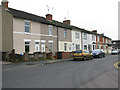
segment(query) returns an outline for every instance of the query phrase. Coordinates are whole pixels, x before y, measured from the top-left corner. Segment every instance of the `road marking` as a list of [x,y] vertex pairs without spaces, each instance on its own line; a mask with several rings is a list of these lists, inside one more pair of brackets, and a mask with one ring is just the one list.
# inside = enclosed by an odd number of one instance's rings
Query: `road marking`
[[114,64],[115,68],[116,68],[120,70],[120,66],[119,68],[118,63],[120,63],[120,61],[115,63]]

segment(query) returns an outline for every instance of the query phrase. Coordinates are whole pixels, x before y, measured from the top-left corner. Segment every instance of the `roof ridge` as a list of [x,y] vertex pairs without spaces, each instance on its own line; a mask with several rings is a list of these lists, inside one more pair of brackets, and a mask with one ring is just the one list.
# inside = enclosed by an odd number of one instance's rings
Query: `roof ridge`
[[11,11],[11,9],[16,11],[21,12],[32,15],[39,17],[46,19],[45,17],[41,16],[31,13],[30,13],[26,11],[19,10],[17,9],[9,8]]

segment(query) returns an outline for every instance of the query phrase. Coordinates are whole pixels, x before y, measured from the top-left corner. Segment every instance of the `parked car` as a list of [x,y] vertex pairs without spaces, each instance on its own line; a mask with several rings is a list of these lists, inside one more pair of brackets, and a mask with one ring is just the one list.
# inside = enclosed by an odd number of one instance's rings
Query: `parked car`
[[73,54],[73,60],[80,60],[83,59],[81,60],[93,59],[93,56],[89,51],[85,50],[76,50]]
[[93,57],[105,57],[105,54],[104,50],[100,49],[96,49],[92,51]]
[[119,54],[120,53],[118,49],[114,49],[114,51],[113,49],[111,53],[112,55],[115,54]]

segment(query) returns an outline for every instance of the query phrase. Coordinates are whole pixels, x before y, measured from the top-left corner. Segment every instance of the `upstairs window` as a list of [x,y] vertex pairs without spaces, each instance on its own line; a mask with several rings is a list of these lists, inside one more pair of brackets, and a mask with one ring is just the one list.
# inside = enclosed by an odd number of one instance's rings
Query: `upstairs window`
[[30,33],[30,25],[31,25],[30,21],[25,21],[25,32],[26,32]]
[[67,35],[67,31],[68,30],[64,29],[64,37],[68,36]]
[[92,35],[92,40],[95,41],[95,35]]
[[79,39],[79,33],[76,32],[75,35],[76,39]]
[[87,35],[88,34],[84,33],[84,40],[87,40]]
[[49,35],[53,35],[52,30],[52,26],[50,24],[49,26]]
[[99,36],[97,36],[97,40],[99,43]]

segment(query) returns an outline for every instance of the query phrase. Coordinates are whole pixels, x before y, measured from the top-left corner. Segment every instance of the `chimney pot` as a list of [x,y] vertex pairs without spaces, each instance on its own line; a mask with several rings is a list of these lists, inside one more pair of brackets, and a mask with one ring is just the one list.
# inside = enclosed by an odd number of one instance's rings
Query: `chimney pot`
[[97,33],[97,30],[93,30],[92,32]]
[[8,2],[9,4],[8,0],[2,0],[2,2],[1,2],[3,7],[4,7],[5,10],[8,10]]
[[47,20],[52,20],[52,15],[51,14],[47,14],[46,17]]
[[70,20],[64,20],[63,23],[71,25],[70,24]]

